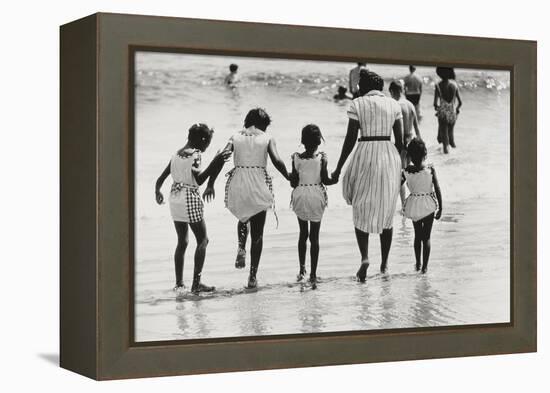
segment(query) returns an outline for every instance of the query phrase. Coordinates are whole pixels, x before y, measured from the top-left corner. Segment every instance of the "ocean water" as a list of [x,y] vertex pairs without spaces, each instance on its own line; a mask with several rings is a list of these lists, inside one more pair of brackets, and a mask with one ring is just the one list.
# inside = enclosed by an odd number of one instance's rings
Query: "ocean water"
[[[338,84],[346,86],[351,63],[301,61],[139,52],[136,57],[136,184],[135,336],[137,341],[148,341],[326,332],[509,322],[510,318],[510,83],[508,71],[455,69],[464,104],[455,129],[457,148],[445,156],[436,142],[437,124],[433,109],[433,85],[437,80],[434,67],[418,67],[417,72],[425,80],[421,105],[421,133],[428,146],[428,159],[437,170],[444,201],[443,217],[434,223],[429,273],[421,276],[414,271],[413,224],[395,212],[394,235],[388,274],[380,275],[378,268],[380,257],[378,236],[371,236],[369,252],[371,264],[366,285],[356,283],[353,278],[360,261],[354,236],[351,209],[342,198],[340,184],[329,187],[329,204],[321,228],[321,249],[318,272],[322,280],[317,289],[296,283],[298,225],[289,205],[291,188],[271,165],[269,169],[274,178],[277,211],[280,222],[277,228],[273,214],[268,214],[264,239],[264,250],[258,276],[260,289],[252,292],[244,289],[249,270],[234,269],[236,245],[236,219],[223,207],[224,176],[220,175],[216,184],[217,199],[204,208],[210,241],[203,273],[203,281],[218,288],[215,293],[197,296],[187,293],[177,298],[171,290],[174,284],[173,257],[176,236],[167,205],[158,206],[154,199],[154,183],[176,150],[185,145],[188,128],[194,123],[205,122],[216,130],[210,149],[202,157],[206,163],[232,134],[240,130],[247,111],[256,106],[264,107],[274,120],[268,130],[275,138],[281,155],[290,166],[290,154],[299,150],[300,131],[304,125],[315,122],[321,129],[327,142],[320,148],[328,154],[330,171],[337,160],[346,131],[348,102],[333,102]],[[368,64],[369,69],[378,72],[387,81],[407,75],[407,66]],[[239,64],[239,86],[234,90],[222,85],[231,62]],[[184,270],[185,285],[191,287],[194,241],[191,235]],[[168,196],[170,184],[168,179],[162,190]],[[222,174],[232,167],[229,162]]]

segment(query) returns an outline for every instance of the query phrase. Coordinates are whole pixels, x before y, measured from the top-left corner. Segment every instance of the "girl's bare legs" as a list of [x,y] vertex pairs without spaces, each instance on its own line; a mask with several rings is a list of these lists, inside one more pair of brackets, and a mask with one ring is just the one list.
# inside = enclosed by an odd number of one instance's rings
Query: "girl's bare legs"
[[423,240],[422,219],[417,221],[413,221],[414,233],[415,231],[414,241],[415,263],[415,270],[420,272],[421,266],[422,244]]
[[310,257],[311,263],[310,276],[310,280],[313,284],[317,281],[317,277],[316,273],[317,269],[319,253],[320,246],[319,245],[319,237],[321,222],[310,222],[310,237],[309,235],[310,243]]
[[357,279],[361,282],[365,282],[367,274],[367,270],[369,266],[368,253],[368,248],[369,234],[360,230],[357,228],[355,228],[356,239],[361,256],[361,265],[356,275]]
[[422,272],[423,274],[427,272],[428,265],[431,248],[431,232],[433,224],[434,218],[434,213],[422,219],[423,224],[423,257]]
[[391,247],[392,240],[393,234],[393,228],[388,229],[384,229],[380,235],[381,249],[381,256],[382,260],[380,270],[382,273],[386,273],[387,269],[388,258]]
[[207,246],[209,241],[204,220],[198,222],[189,224],[193,233],[195,236],[197,244],[194,259],[194,268],[193,283],[191,291],[195,293],[202,292],[209,292],[214,290],[216,288],[205,285],[201,282],[201,275],[204,264]]
[[431,249],[431,242],[430,238],[434,219],[434,215],[433,213],[428,216],[416,222],[413,222],[415,233],[414,247],[415,251],[416,263],[416,270],[419,271],[420,269],[420,258],[422,253],[422,273],[426,273]]
[[237,227],[238,241],[238,250],[236,259],[235,264],[236,269],[243,269],[246,265],[246,244],[249,232],[248,223],[243,223],[238,221]]
[[250,218],[251,249],[251,262],[249,278],[248,283],[248,288],[257,288],[257,281],[256,277],[262,252],[263,246],[263,233],[265,224],[266,216],[266,211],[263,211]]
[[174,261],[176,281],[176,285],[175,289],[184,287],[183,282],[183,276],[184,256],[188,243],[188,224],[184,222],[174,221],[175,228],[177,233],[178,240],[174,255]]
[[299,228],[300,231],[299,236],[298,245],[299,267],[299,272],[297,276],[297,281],[301,281],[304,279],[306,272],[305,262],[307,249],[307,241],[309,237],[308,222],[298,218]]

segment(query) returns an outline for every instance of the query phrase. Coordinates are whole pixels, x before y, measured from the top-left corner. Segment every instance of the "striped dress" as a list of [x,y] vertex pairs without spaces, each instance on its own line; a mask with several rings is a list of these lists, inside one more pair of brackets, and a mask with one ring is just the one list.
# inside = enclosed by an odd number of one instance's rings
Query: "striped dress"
[[401,158],[395,146],[390,139],[395,121],[402,118],[401,106],[393,99],[385,96],[382,92],[374,90],[363,96],[353,100],[348,110],[348,117],[360,122],[360,133],[362,137],[371,137],[388,138],[388,140],[368,141],[359,141],[343,178],[343,195],[348,204],[353,205],[353,218],[355,227],[363,232],[372,233],[380,233],[385,229],[393,228],[393,217],[395,212],[401,184]]

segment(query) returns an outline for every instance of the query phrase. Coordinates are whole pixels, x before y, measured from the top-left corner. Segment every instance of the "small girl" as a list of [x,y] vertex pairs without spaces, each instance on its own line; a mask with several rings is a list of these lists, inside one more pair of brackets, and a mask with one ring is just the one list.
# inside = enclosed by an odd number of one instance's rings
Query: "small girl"
[[193,283],[191,289],[193,293],[212,292],[215,288],[201,283],[201,277],[208,240],[205,222],[203,216],[204,205],[199,193],[199,186],[205,182],[211,176],[215,177],[221,170],[225,162],[232,153],[224,151],[216,155],[208,167],[201,171],[201,153],[205,151],[210,144],[214,131],[205,124],[200,123],[192,126],[188,132],[188,140],[185,146],[176,152],[171,159],[168,165],[156,182],[155,191],[157,204],[162,204],[164,200],[163,195],[160,190],[166,178],[171,174],[174,182],[171,188],[169,203],[171,215],[173,219],[178,239],[174,257],[176,281],[175,291],[179,292],[184,289],[183,278],[184,255],[188,244],[188,226],[190,226],[196,238],[197,245],[195,253]]
[[225,205],[239,221],[239,231],[243,230],[246,223],[250,223],[251,246],[250,251],[251,259],[250,270],[247,288],[257,288],[257,272],[263,247],[263,234],[267,210],[274,207],[274,198],[272,180],[266,169],[268,155],[276,168],[286,179],[290,180],[285,164],[280,158],[277,149],[275,139],[265,131],[272,121],[266,111],[261,108],[256,108],[249,111],[244,122],[244,129],[231,137],[224,151],[234,152],[234,168],[229,172],[226,187]]
[[[433,166],[424,164],[427,154],[427,150],[423,141],[418,138],[414,138],[407,147],[407,154],[413,164],[404,169],[402,177],[402,183],[406,182],[410,192],[404,204],[404,215],[409,218],[412,219],[415,233],[414,244],[416,263],[415,267],[417,272],[421,269],[423,274],[427,272],[428,262],[431,248],[430,237],[435,213],[435,219],[440,219],[442,212],[442,198],[440,189],[435,170]],[[421,265],[421,252],[422,254],[422,268]]]
[[322,217],[328,201],[325,185],[331,185],[338,182],[328,176],[326,154],[318,151],[318,147],[324,139],[318,126],[310,124],[302,128],[301,141],[306,150],[301,153],[293,153],[292,158],[292,165],[291,184],[294,188],[291,199],[291,207],[297,216],[300,230],[298,246],[299,262],[299,272],[297,276],[297,281],[303,281],[306,273],[305,262],[308,237],[310,241],[310,250],[311,268],[309,280],[315,288],[317,281],[316,273],[319,253],[319,234]]

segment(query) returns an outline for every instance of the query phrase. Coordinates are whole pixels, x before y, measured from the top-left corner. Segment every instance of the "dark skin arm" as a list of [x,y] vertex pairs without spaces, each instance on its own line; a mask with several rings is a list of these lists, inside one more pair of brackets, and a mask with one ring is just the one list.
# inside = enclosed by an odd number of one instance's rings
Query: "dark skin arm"
[[459,90],[458,85],[456,88],[456,96],[458,103],[457,107],[456,108],[456,113],[458,114],[460,113],[460,109],[462,105],[462,101]]
[[192,172],[198,184],[202,185],[209,177],[218,175],[227,159],[229,158],[232,152],[227,150],[223,150],[214,157],[210,163],[207,168],[201,171],[199,167],[193,167]]
[[441,218],[443,206],[442,197],[440,188],[438,180],[436,174],[435,170],[432,166],[432,177],[434,188],[434,189],[438,203],[439,208],[435,216],[435,218],[439,220]]
[[422,139],[420,132],[417,115],[416,116],[416,111],[414,112],[413,121],[413,126],[415,130],[416,134],[416,136],[420,139]]
[[326,154],[323,153],[321,159],[321,180],[323,184],[329,186],[337,183],[337,180],[334,179],[329,177],[327,168],[328,166],[328,160]]
[[437,87],[435,90],[434,96],[434,100],[433,105],[435,110],[438,110],[439,106],[439,90]]
[[155,198],[156,200],[159,205],[163,203],[164,199],[163,195],[160,190],[163,184],[166,179],[170,174],[170,161],[167,166],[161,174],[157,180],[155,186]]
[[358,120],[353,119],[349,119],[347,131],[345,139],[342,148],[339,160],[337,165],[331,176],[334,181],[337,182],[344,164],[351,153],[352,152],[357,140],[360,125]]
[[403,149],[403,124],[402,119],[398,119],[394,122],[393,126],[393,130],[395,142],[395,146],[400,154]]
[[[213,201],[215,197],[215,190],[214,185],[217,178],[221,170],[216,173],[214,173],[209,177],[206,189],[203,193],[203,200],[207,201],[208,202]],[[224,148],[221,152],[225,152],[226,151],[232,152],[233,150],[233,145],[230,141]]]
[[275,140],[272,138],[269,143],[268,148],[268,153],[272,162],[275,167],[285,178],[286,179],[290,181],[291,179],[284,163],[281,159],[278,153]]
[[290,180],[291,186],[292,188],[296,188],[298,186],[299,182],[299,176],[295,167],[294,161],[294,157],[293,157],[291,165],[292,165],[292,171],[290,175]]

